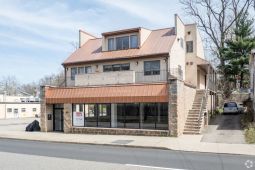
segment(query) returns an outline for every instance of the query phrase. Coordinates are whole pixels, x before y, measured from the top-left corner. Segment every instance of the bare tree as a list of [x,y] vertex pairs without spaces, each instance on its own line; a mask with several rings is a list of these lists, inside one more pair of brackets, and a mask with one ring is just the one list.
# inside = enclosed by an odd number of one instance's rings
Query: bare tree
[[179,0],[183,4],[187,14],[193,17],[197,23],[199,28],[202,30],[210,41],[210,49],[213,54],[218,58],[220,63],[220,67],[224,66],[224,59],[221,51],[225,46],[225,40],[230,38],[232,29],[235,25],[236,21],[240,16],[248,11],[253,4],[255,0]]
[[40,86],[45,85],[60,86],[64,86],[65,80],[64,72],[62,70],[61,72],[57,74],[53,74],[45,76],[39,80],[39,85],[42,85]]
[[19,83],[17,79],[15,78],[17,77],[11,76],[5,76],[1,78],[0,81],[0,92],[3,93],[5,92],[9,95],[16,95],[17,93],[17,88],[19,87]]

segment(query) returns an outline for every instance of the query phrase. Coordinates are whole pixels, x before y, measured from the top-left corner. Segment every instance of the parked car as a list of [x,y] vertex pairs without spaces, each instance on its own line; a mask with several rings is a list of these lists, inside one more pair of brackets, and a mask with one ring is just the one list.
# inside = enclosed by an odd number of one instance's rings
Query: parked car
[[238,114],[243,112],[243,107],[238,104],[235,102],[228,102],[224,104],[223,113],[224,114]]

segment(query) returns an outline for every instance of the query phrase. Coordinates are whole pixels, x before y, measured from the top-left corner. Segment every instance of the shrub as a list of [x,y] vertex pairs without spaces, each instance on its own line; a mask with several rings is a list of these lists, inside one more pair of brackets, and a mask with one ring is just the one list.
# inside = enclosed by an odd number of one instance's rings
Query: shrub
[[242,114],[241,117],[241,124],[242,128],[247,128],[249,125],[253,120],[253,113],[251,112],[246,112]]
[[255,143],[255,126],[250,124],[248,127],[248,128],[245,129],[245,139],[247,143],[252,144],[250,143]]

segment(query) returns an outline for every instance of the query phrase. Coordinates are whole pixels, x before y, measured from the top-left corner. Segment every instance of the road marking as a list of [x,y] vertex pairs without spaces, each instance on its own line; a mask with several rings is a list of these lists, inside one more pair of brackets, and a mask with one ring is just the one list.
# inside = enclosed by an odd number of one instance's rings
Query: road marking
[[128,164],[124,164],[127,166],[140,167],[145,168],[158,169],[171,170],[187,170],[185,169],[180,169],[170,168],[162,167],[148,166],[142,165]]

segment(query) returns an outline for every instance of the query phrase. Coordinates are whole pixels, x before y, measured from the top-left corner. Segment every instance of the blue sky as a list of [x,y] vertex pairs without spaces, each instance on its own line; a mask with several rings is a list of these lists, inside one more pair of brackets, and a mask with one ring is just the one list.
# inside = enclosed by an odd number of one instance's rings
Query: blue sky
[[27,83],[39,80],[42,76],[59,72],[62,68],[61,64],[71,53],[75,49],[70,43],[78,41],[78,30],[82,29],[97,36],[101,36],[101,33],[118,29],[142,26],[151,29],[174,26],[174,14],[177,13],[182,17],[184,14],[178,0],[125,0],[118,1],[114,0],[82,0],[78,1],[64,0],[0,0],[0,73],[0,77],[9,75],[16,76],[20,83]]

